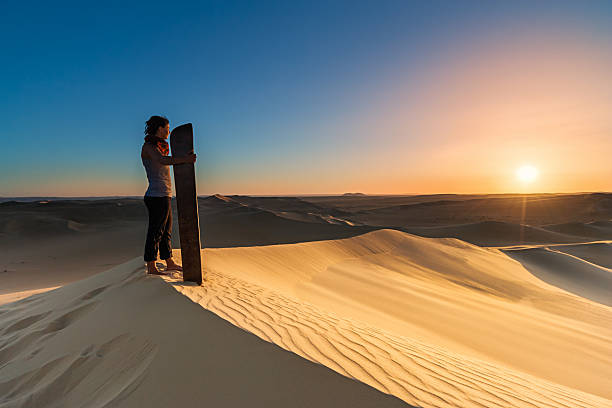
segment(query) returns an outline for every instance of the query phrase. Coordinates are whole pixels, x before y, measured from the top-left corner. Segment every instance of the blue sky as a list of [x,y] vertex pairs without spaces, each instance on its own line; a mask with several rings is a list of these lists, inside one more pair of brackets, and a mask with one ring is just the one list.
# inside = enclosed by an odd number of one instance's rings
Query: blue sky
[[[412,130],[401,136],[401,144],[384,132],[369,128],[373,112],[382,112],[395,100],[391,96],[399,87],[407,95],[423,91],[422,84],[436,81],[431,72],[485,38],[500,38],[493,48],[503,47],[504,40],[537,27],[578,34],[604,56],[610,56],[611,2],[413,2],[407,1],[243,2],[221,1],[199,2],[107,2],[97,7],[79,2],[33,2],[3,2],[3,23],[0,27],[1,58],[0,69],[0,133],[6,154],[0,164],[0,196],[67,195],[141,195],[147,186],[139,156],[145,120],[154,113],[168,116],[172,127],[192,121],[196,134],[198,194],[277,194],[365,192],[375,193],[425,192],[426,186],[410,182],[421,175],[423,167],[411,168],[409,162],[420,162],[415,155],[433,155],[437,151],[427,135]],[[375,170],[386,164],[388,174],[404,173],[404,178],[386,183]],[[462,186],[444,189],[456,192],[480,190],[468,176]],[[452,168],[438,174],[433,189],[446,187],[440,180],[452,178]],[[402,159],[386,160],[403,148]],[[419,104],[406,96],[407,107]],[[375,120],[385,121],[384,113]]]

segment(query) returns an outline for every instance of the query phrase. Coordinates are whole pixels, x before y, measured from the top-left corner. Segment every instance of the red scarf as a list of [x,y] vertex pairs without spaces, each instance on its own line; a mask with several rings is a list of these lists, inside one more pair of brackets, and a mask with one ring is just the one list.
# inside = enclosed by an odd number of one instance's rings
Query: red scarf
[[146,136],[144,141],[154,145],[158,148],[162,155],[167,156],[169,153],[169,145],[167,141],[163,139],[158,138],[154,136]]

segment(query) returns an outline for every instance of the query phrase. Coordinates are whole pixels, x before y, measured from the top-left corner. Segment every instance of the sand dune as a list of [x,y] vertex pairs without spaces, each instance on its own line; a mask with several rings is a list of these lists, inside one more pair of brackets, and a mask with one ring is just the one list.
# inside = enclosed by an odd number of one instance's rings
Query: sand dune
[[583,194],[472,195],[394,196],[336,197],[300,197],[304,200],[323,206],[345,210],[353,213],[347,219],[362,224],[395,228],[405,227],[442,226],[476,223],[483,221],[495,221],[536,226],[567,223],[585,223],[603,221],[609,221],[612,217],[612,193],[585,193]]
[[26,237],[15,234],[0,242],[0,251],[2,255],[0,262],[0,304],[26,297],[42,290],[67,284],[107,270],[113,266],[133,259],[135,254],[141,252],[146,231],[146,223],[118,223],[112,227],[84,232],[80,231],[72,234],[60,235]]
[[285,218],[302,221],[320,223],[326,223],[346,225],[356,225],[346,219],[352,213],[334,207],[322,206],[315,204],[297,197],[262,197],[240,196],[230,196],[231,199],[235,201],[251,207],[263,209]]
[[56,237],[85,231],[89,230],[86,225],[75,221],[51,216],[31,215],[22,215],[3,219],[0,225],[0,236],[7,238],[12,238],[18,235],[27,237],[36,236]]
[[[0,408],[39,406],[187,406],[196,398],[215,406],[345,406],[406,406],[441,407],[612,407],[612,346],[610,194],[530,196],[534,224],[522,227],[512,218],[495,220],[495,212],[515,206],[523,196],[445,196],[269,198],[217,195],[198,199],[207,285],[198,288],[175,279],[143,276],[142,250],[146,229],[146,211],[141,199],[15,203],[0,203],[0,248],[4,253],[0,265]],[[350,226],[344,221],[373,223],[379,215],[421,236],[374,226]],[[389,206],[406,206],[410,211],[394,215]],[[506,248],[483,248],[457,239]],[[573,216],[562,219],[563,212],[579,209]],[[173,243],[178,249],[178,229],[174,231]],[[1,306],[34,293],[39,294]]]
[[460,239],[481,246],[499,246],[516,244],[520,243],[524,244],[547,243],[569,243],[582,242],[586,238],[547,230],[542,228],[532,226],[495,221],[482,221],[484,222],[438,227],[413,227],[403,228],[407,232],[426,237],[451,237]]
[[612,407],[609,379],[612,375],[612,309],[546,283],[498,249],[482,248],[453,238],[429,239],[394,230],[380,230],[345,239],[262,246],[204,249],[202,255],[208,280],[202,288],[173,278],[146,277],[140,256],[104,273],[0,307],[0,407],[55,406],[182,406],[197,400],[216,406],[370,406],[471,407]]
[[[324,213],[328,211],[328,208],[314,204],[297,197],[256,197],[241,195],[234,195],[226,197],[247,206],[274,211],[284,211],[304,213]],[[345,215],[349,213],[342,210],[332,209],[333,215]]]
[[[577,295],[608,306],[612,306],[612,270],[581,258],[570,253],[573,252],[578,253],[587,252],[598,261],[606,254],[609,258],[610,244],[588,244],[582,246],[590,248],[588,250],[579,248],[580,246],[560,246],[560,250],[555,246],[504,251],[510,256],[523,264],[525,268],[542,280]],[[602,256],[596,256],[599,251]]]
[[378,209],[394,206],[441,201],[460,201],[477,198],[490,198],[509,197],[514,195],[504,194],[489,194],[485,195],[467,194],[434,194],[424,195],[420,194],[392,195],[375,195],[371,194],[357,195],[348,195],[344,194],[341,196],[308,196],[298,197],[302,200],[316,204],[320,206],[342,209],[346,211],[353,212],[365,210]]
[[290,406],[317,407],[394,407],[407,406],[402,401],[344,377],[320,365],[316,365],[240,329],[196,305],[158,278],[145,276],[142,260],[135,259],[110,270],[52,291],[0,306],[0,407],[147,407],[194,406],[195,401],[212,407],[286,407]]
[[608,242],[597,242],[592,243],[573,245],[554,245],[555,250],[576,256],[582,259],[600,266],[608,268],[612,268],[612,243]]
[[[240,326],[282,347],[397,396],[412,404],[426,406],[595,406],[609,406],[611,369],[612,309],[544,283],[499,250],[481,248],[453,239],[427,239],[392,230],[381,230],[348,239],[261,247],[206,249],[202,254],[211,282],[203,288],[173,282],[175,287],[197,302]],[[429,369],[412,365],[402,353],[407,351]],[[558,399],[561,394],[572,400]]]
[[542,226],[544,229],[555,232],[594,239],[612,239],[612,221],[596,221],[598,222],[580,223],[568,223]]
[[325,239],[333,239],[350,237],[373,230],[375,227],[342,225],[328,222],[307,222],[280,216],[269,211],[247,206],[242,206],[225,209],[215,209],[214,212],[200,211],[200,225],[202,233],[202,246],[207,247],[225,247],[232,246],[265,245],[280,243],[292,243]]
[[129,226],[131,222],[136,221],[146,220],[146,210],[141,200],[129,199],[117,199],[113,200],[66,200],[31,202],[10,202],[0,203],[0,244],[9,245],[17,245],[21,239],[27,239],[27,242],[50,239],[58,240],[66,237],[77,236],[83,233],[103,233],[109,230],[114,230]]

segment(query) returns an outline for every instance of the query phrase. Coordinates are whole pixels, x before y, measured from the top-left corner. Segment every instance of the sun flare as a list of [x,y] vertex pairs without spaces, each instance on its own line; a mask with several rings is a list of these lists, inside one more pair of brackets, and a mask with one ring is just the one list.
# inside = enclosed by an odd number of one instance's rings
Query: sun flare
[[518,180],[524,183],[528,183],[532,182],[537,179],[539,172],[537,168],[531,165],[524,165],[519,167],[516,172],[516,176]]

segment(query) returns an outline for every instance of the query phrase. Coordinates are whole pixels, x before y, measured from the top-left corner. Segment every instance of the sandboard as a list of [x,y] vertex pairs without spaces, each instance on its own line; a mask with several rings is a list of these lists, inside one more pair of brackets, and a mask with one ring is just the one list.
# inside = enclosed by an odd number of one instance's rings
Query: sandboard
[[[200,235],[194,163],[174,164],[173,169],[175,182],[177,207],[179,222],[179,229],[183,274],[183,280],[195,282],[201,284],[203,279],[202,274],[200,248]],[[179,157],[194,153],[193,142],[193,130],[191,122],[172,129],[170,136],[170,143],[172,156]]]

